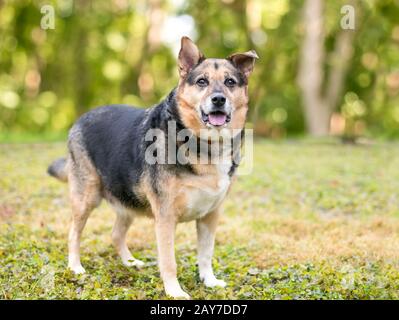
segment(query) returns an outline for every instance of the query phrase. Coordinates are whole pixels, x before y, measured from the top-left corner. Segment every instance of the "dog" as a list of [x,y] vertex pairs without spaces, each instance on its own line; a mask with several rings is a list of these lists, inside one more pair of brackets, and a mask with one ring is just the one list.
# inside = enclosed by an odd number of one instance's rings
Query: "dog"
[[[121,105],[113,105],[96,108],[81,116],[70,130],[68,138],[68,156],[54,161],[47,170],[50,175],[68,183],[72,214],[72,222],[69,234],[69,248],[68,267],[77,275],[85,272],[80,260],[80,242],[82,231],[91,212],[105,198],[117,212],[112,234],[113,243],[124,265],[141,267],[145,264],[131,255],[126,243],[126,234],[135,216],[143,214],[154,218],[160,272],[166,294],[174,298],[189,299],[189,295],[181,288],[177,278],[174,239],[176,223],[196,220],[198,243],[198,263],[200,279],[209,287],[224,287],[227,283],[215,277],[212,265],[216,226],[223,201],[230,188],[239,160],[235,161],[235,153],[230,149],[219,148],[217,154],[228,155],[223,163],[198,163],[198,158],[204,154],[201,150],[184,157],[187,163],[152,162],[147,160],[147,150],[155,145],[159,148],[152,154],[157,157],[166,150],[169,156],[177,154],[170,150],[165,139],[147,140],[147,132],[152,130],[165,134],[169,140],[168,125],[173,122],[178,133],[186,129],[195,145],[211,146],[205,153],[207,158],[214,145],[219,147],[221,139],[214,134],[238,132],[232,139],[243,134],[248,108],[248,79],[253,70],[255,61],[258,57],[255,51],[233,54],[225,59],[206,58],[194,43],[187,37],[183,37],[178,57],[179,83],[160,104],[147,109]],[[202,140],[201,132],[212,133]],[[183,141],[171,140],[182,146],[187,139]]]

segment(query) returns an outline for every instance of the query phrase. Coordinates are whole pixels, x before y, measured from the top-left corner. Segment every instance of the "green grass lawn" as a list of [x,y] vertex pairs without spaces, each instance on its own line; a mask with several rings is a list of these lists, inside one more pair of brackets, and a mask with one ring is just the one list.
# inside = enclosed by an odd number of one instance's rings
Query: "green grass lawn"
[[[216,274],[229,284],[226,289],[208,289],[198,280],[195,252],[195,227],[194,222],[178,225],[176,245],[180,281],[184,289],[196,299],[399,299],[399,144],[381,143],[364,146],[346,146],[330,141],[322,142],[301,140],[277,143],[257,142],[255,146],[255,163],[253,173],[248,176],[239,176],[225,204],[225,211],[218,230],[214,262]],[[87,271],[85,275],[76,276],[67,270],[67,236],[70,215],[67,197],[67,186],[45,175],[47,166],[53,159],[66,153],[65,143],[37,144],[0,144],[0,299],[166,299],[156,263],[156,248],[152,221],[144,218],[135,220],[129,232],[128,243],[134,255],[148,264],[143,269],[127,268],[122,265],[111,244],[111,232],[115,215],[105,202],[93,213],[83,234],[82,249],[82,262]]]

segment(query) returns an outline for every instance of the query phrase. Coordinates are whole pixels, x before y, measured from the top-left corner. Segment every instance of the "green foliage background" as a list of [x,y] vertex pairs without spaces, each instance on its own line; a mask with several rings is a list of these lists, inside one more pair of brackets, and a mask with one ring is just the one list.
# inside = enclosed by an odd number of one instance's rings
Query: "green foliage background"
[[[48,134],[65,133],[80,114],[101,104],[124,103],[145,107],[154,104],[169,92],[177,83],[176,53],[160,38],[166,19],[183,17],[195,22],[194,37],[206,56],[224,57],[235,51],[255,49],[261,58],[258,62],[250,86],[251,104],[250,125],[254,126],[259,134],[275,137],[305,133],[304,118],[300,95],[296,80],[303,29],[301,18],[302,1],[277,0],[171,1],[137,1],[131,0],[93,1],[53,0],[49,1],[3,0],[0,4],[0,131],[3,136],[11,133]],[[354,54],[337,112],[343,117],[351,120],[364,136],[399,137],[399,0],[366,0],[356,2],[356,34],[353,46]],[[340,29],[341,9],[348,1],[326,1],[325,21],[327,54],[332,50],[335,38]],[[55,29],[42,30],[39,25],[43,16],[39,9],[49,3],[55,8]]]

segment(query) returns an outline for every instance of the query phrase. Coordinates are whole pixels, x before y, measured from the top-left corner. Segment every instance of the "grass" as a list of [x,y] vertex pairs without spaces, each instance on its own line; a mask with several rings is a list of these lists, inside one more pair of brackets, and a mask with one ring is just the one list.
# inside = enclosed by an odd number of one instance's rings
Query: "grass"
[[27,143],[50,142],[58,142],[67,139],[68,132],[46,132],[38,133],[18,132],[14,132],[0,131],[0,143],[6,143],[10,144],[21,143]]
[[[225,204],[225,211],[218,230],[214,264],[217,275],[228,282],[226,289],[207,289],[200,283],[197,272],[195,253],[195,224],[191,223],[179,225],[177,229],[177,252],[180,283],[194,299],[399,299],[399,149],[396,143],[381,143],[364,146],[347,146],[329,141],[322,142],[300,140],[277,143],[258,141],[255,146],[255,162],[253,174],[239,177]],[[114,218],[111,208],[105,202],[93,213],[85,230],[82,243],[82,261],[87,271],[86,275],[76,276],[66,269],[67,238],[69,215],[66,186],[46,175],[46,166],[55,158],[65,154],[65,143],[0,144],[0,299],[166,299],[156,264],[156,251],[152,220],[137,219],[129,232],[129,245],[136,257],[147,262],[147,266],[140,270],[123,267],[112,246],[110,236]]]

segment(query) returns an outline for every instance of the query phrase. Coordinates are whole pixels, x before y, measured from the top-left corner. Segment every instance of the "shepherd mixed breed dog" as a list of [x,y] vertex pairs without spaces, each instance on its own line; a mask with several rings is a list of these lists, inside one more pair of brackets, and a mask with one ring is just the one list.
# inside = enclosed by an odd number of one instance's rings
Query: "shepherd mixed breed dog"
[[[85,273],[80,261],[80,242],[82,231],[91,212],[104,198],[115,208],[117,215],[112,234],[112,240],[125,266],[144,266],[143,262],[133,257],[126,244],[126,235],[134,217],[141,214],[154,217],[160,272],[167,295],[176,298],[190,298],[182,289],[177,279],[174,243],[175,226],[179,222],[196,220],[198,243],[198,262],[200,278],[207,287],[224,287],[227,283],[216,278],[213,271],[212,264],[216,227],[221,205],[229,189],[238,163],[231,148],[219,148],[217,154],[224,153],[228,161],[202,164],[196,161],[201,155],[202,149],[187,156],[185,163],[167,163],[146,161],[146,150],[155,141],[146,141],[146,133],[152,129],[168,135],[168,124],[174,123],[177,131],[188,130],[196,143],[205,141],[207,158],[213,157],[209,150],[219,146],[221,139],[215,133],[238,132],[232,139],[243,134],[248,106],[248,78],[253,70],[255,60],[258,56],[255,51],[234,54],[225,59],[206,58],[188,37],[182,37],[178,59],[180,79],[178,85],[160,104],[148,109],[140,109],[129,106],[117,105],[99,107],[81,116],[69,132],[68,147],[68,156],[54,161],[48,169],[49,174],[68,183],[72,210],[72,223],[69,234],[69,258],[68,267],[75,273]],[[156,139],[158,148],[153,155],[170,150],[165,139]],[[200,134],[204,132],[213,132],[204,140]],[[179,146],[179,141],[171,139]]]

